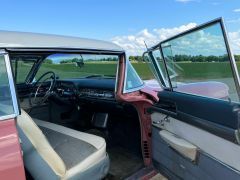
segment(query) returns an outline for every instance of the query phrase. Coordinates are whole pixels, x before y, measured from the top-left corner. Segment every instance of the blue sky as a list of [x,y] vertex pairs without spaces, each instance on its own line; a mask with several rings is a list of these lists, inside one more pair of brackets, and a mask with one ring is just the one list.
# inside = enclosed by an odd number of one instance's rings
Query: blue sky
[[[1,0],[0,23],[0,29],[7,30],[37,32],[68,35],[92,38],[114,41],[116,43],[121,44],[125,48],[133,48],[128,52],[134,54],[135,50],[138,53],[142,51],[142,43],[137,42],[145,38],[147,43],[154,44],[157,40],[161,40],[159,33],[163,33],[163,29],[168,29],[167,36],[176,33],[179,28],[184,25],[183,30],[221,16],[225,19],[228,31],[232,33],[236,46],[240,45],[240,0],[123,0],[119,1],[113,0],[45,0],[38,1],[22,0]],[[173,33],[169,33],[170,31],[174,31]],[[156,41],[152,39],[156,38]],[[236,47],[234,48],[237,52]]]

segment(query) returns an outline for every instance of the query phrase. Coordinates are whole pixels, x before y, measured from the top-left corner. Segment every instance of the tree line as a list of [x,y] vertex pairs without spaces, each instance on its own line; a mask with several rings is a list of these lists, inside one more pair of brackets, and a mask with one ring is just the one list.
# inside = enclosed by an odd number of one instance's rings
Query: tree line
[[[219,56],[204,56],[200,55],[196,56],[182,55],[175,55],[174,57],[174,61],[179,62],[187,61],[192,62],[221,62],[228,61],[228,59],[227,55]],[[59,62],[60,64],[69,63],[74,63],[83,61],[83,60],[78,58],[74,58],[72,59],[68,59],[62,60]],[[109,58],[93,59],[87,59],[87,61],[118,61],[118,58],[114,57],[107,57]],[[131,61],[142,62],[146,61],[146,57],[144,60],[142,56],[129,56],[129,60]],[[52,64],[53,64],[53,60],[49,59],[47,59],[43,61],[45,62],[43,63]],[[234,55],[234,57],[236,61],[240,61],[240,55]],[[157,60],[160,60],[160,58],[157,58]]]
[[[74,63],[88,61],[97,61],[95,62],[100,61],[118,61],[118,58],[114,57],[106,57],[108,58],[93,59],[88,59],[84,60],[80,58],[64,59],[59,62],[61,64],[70,63]],[[44,63],[51,64],[55,63],[52,61],[54,60],[48,59],[44,60]]]
[[[210,55],[212,56],[207,56],[199,55],[195,56],[187,55],[175,55],[173,58],[175,62],[185,62],[183,61],[190,62],[224,62],[229,61],[228,55],[216,56]],[[149,60],[145,57],[144,59],[142,56],[129,56],[129,60],[131,61],[142,62],[147,61]],[[234,55],[234,57],[236,61],[240,61],[240,55]],[[161,60],[160,57],[157,57],[157,60]],[[168,57],[171,58],[173,57]]]

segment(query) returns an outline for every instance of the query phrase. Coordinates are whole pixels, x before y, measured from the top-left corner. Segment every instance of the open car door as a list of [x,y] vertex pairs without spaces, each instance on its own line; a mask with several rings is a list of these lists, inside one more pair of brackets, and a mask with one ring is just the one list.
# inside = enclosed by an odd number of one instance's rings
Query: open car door
[[154,166],[170,179],[232,179],[240,179],[240,165],[239,102],[239,96],[240,90],[238,73],[234,59],[229,46],[224,25],[222,19],[217,19],[168,39],[151,48],[144,54],[144,58],[150,60],[154,68],[154,72],[163,90],[158,93],[159,100],[154,106],[149,109],[152,121],[152,142],[153,160]]

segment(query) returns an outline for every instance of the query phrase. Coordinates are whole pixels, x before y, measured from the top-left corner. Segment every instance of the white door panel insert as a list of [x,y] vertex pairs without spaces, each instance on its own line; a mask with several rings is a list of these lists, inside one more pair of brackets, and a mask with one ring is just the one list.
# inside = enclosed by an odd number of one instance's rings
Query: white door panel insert
[[165,130],[161,130],[159,133],[159,134],[166,143],[175,150],[179,153],[183,155],[185,157],[191,160],[191,161],[195,161],[197,157],[197,148],[196,146],[181,138],[177,136],[172,133]]

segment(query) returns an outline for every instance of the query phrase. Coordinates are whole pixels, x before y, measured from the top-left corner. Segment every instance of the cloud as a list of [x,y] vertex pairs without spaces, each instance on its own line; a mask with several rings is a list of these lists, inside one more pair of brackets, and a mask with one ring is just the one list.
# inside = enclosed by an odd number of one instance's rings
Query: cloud
[[190,35],[180,37],[177,41],[173,41],[164,43],[163,46],[169,47],[170,44],[173,55],[177,55],[181,54],[194,56],[199,55],[208,56],[212,55],[216,55],[220,56],[226,54],[226,50],[224,40],[222,35],[221,34],[221,30],[217,28],[213,26],[207,29],[198,31],[193,33]]
[[236,54],[240,54],[240,30],[239,30],[235,32],[230,32],[228,33],[231,46],[233,50],[233,53]]
[[240,12],[240,8],[236,9],[234,9],[233,12]]
[[[131,55],[142,55],[142,53],[147,50],[146,49],[144,41],[145,41],[148,46],[149,47],[150,47],[170,37],[194,27],[198,24],[195,23],[191,23],[177,27],[171,28],[159,28],[151,30],[147,29],[142,30],[137,33],[128,35],[120,36],[116,36],[111,39],[111,41],[117,44],[122,47],[126,50],[128,56]],[[230,44],[235,54],[240,54],[240,28],[239,31],[233,32],[228,32],[229,36]],[[183,42],[186,43],[188,42]]]
[[188,23],[190,24],[179,26],[180,27],[168,28],[164,28],[154,29],[152,30],[144,29],[139,32],[135,34],[120,36],[116,36],[111,39],[111,41],[117,44],[122,47],[126,50],[128,55],[141,55],[146,49],[144,41],[145,41],[148,46],[149,47],[150,47],[169,37],[170,37],[186,30],[194,27],[198,24],[194,23]]

